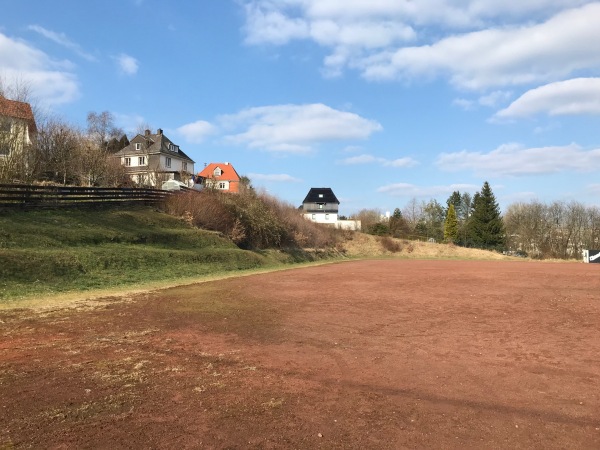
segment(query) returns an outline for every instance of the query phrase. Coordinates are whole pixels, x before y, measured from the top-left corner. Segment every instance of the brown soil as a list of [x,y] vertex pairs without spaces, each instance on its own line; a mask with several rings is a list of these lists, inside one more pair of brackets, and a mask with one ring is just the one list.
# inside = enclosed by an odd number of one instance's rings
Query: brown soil
[[76,308],[0,311],[0,448],[329,448],[600,448],[600,267],[592,264],[549,264],[532,262],[387,260],[351,262],[217,281],[148,293],[125,299],[116,297],[79,303]]

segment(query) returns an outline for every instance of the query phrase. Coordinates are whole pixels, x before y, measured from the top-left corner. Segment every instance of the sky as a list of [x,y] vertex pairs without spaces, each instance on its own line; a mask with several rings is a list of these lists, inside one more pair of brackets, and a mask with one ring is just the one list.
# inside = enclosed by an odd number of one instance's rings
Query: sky
[[88,112],[109,111],[130,137],[143,125],[159,129],[194,160],[197,173],[209,162],[230,162],[241,175],[247,175],[255,186],[297,207],[312,187],[331,187],[340,201],[340,214],[350,215],[364,208],[385,212],[406,206],[412,199],[444,203],[453,191],[475,193],[488,181],[503,211],[514,202],[576,201],[600,207],[600,2],[569,0],[530,0],[521,2],[488,0],[69,0],[4,0],[0,20],[0,77],[7,83],[17,79],[30,85],[33,99],[43,110],[84,128]]

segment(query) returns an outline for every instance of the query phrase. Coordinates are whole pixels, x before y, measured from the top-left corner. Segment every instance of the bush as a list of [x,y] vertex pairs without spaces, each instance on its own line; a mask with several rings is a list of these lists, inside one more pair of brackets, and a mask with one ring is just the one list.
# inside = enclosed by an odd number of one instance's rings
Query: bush
[[199,192],[190,192],[174,195],[167,199],[165,206],[166,212],[181,217],[196,227],[223,233],[241,248],[248,249],[287,248],[310,248],[319,249],[334,248],[343,235],[341,231],[306,220],[296,208],[264,193],[260,193],[250,190],[238,194],[224,193],[213,190]]
[[384,249],[393,253],[401,252],[403,247],[402,246],[399,242],[395,240],[388,236],[385,236],[379,239],[382,246]]

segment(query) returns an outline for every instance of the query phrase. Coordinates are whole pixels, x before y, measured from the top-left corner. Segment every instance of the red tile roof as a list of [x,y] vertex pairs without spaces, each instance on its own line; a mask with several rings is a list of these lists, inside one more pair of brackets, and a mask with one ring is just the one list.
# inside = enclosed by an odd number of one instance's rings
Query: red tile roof
[[[230,163],[209,163],[200,173],[199,171],[198,176],[219,181],[229,181],[229,192],[239,192],[239,184],[240,178],[238,174],[234,168]],[[220,176],[215,176],[214,171],[216,168],[220,168],[222,172]]]
[[34,117],[32,109],[29,103],[22,102],[18,101],[10,100],[0,96],[0,116],[15,118],[27,121],[30,126],[32,131],[36,131],[36,126]]

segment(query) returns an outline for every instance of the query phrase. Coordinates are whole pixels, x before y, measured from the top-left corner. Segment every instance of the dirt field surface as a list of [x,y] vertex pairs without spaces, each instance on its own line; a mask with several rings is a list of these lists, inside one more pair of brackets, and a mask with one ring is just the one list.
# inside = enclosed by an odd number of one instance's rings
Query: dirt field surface
[[111,298],[82,302],[71,308],[0,311],[0,448],[79,449],[83,448],[232,449],[261,448],[385,449],[410,448],[600,448],[600,265],[568,263],[385,260],[350,262],[212,282],[154,292],[127,298]]

